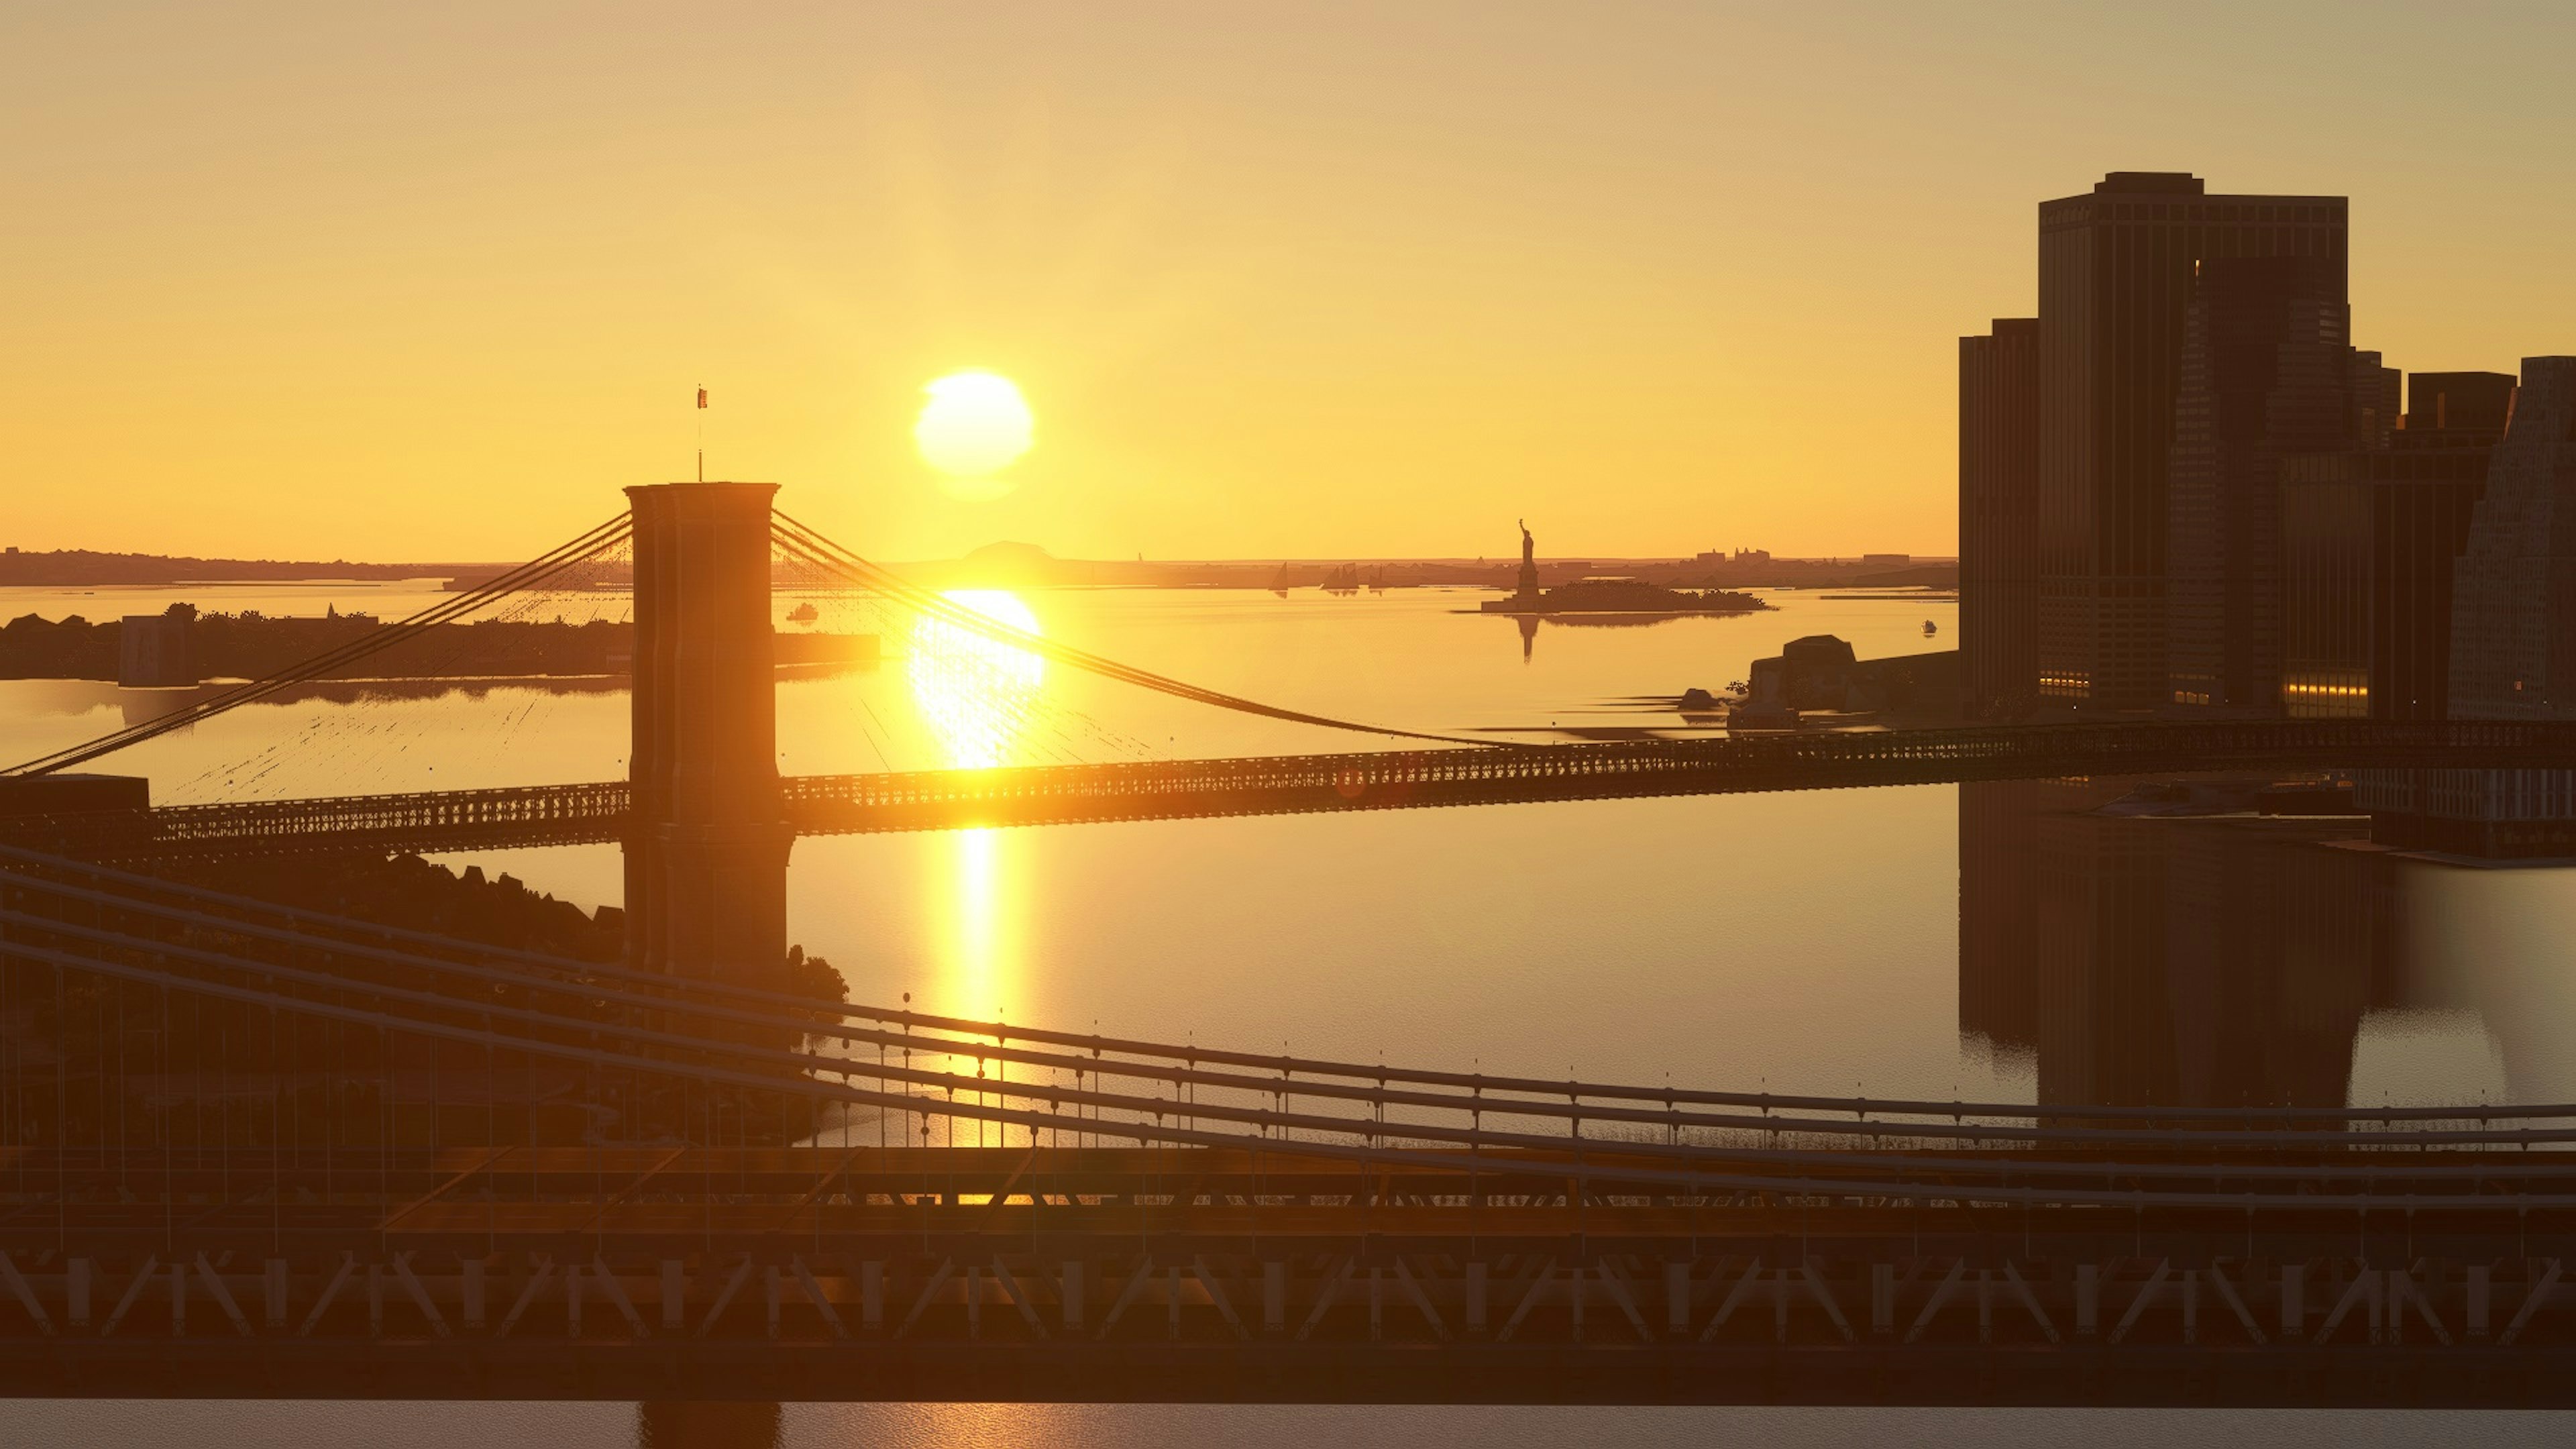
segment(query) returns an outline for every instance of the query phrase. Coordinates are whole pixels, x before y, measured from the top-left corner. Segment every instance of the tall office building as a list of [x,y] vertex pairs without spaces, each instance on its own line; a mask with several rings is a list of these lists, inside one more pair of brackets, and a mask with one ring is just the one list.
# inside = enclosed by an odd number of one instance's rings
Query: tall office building
[[1959,339],[1959,499],[1961,664],[1967,713],[1973,718],[2008,719],[2027,712],[2037,696],[2038,452],[2038,321],[1997,318],[1989,334]]
[[2402,409],[2402,375],[2399,369],[2383,365],[2382,353],[2355,349],[2349,356],[2348,397],[2351,410],[2350,434],[2364,447],[2386,447],[2398,425]]
[[2525,358],[2520,390],[2510,395],[2510,422],[2491,456],[2486,485],[2458,571],[2453,615],[2452,706],[2459,718],[2576,718],[2576,357]]
[[2339,196],[2208,195],[2200,178],[2182,173],[2111,173],[2088,194],[2044,202],[2039,209],[2040,523],[2041,565],[2037,643],[2041,693],[2095,709],[2145,709],[2167,700],[2167,471],[2187,319],[2200,262],[2232,257],[2300,257],[2314,260],[2318,298],[2336,308],[2347,303],[2347,202]]
[[[2576,356],[2525,358],[2519,389],[2510,396],[2507,428],[2489,458],[2485,485],[2456,572],[2451,627],[2449,713],[2456,719],[2576,719]],[[2393,844],[2493,857],[2566,855],[2576,850],[2576,770],[2419,770],[2371,772],[2361,780],[2356,800],[2374,815],[2374,837]],[[2444,388],[2434,394],[2447,418],[2463,415],[2461,393]]]
[[2485,485],[2491,450],[2502,433],[2515,379],[2505,374],[2425,373],[2412,378],[2415,407],[2378,445],[2285,457],[2280,468],[2286,575],[2285,706],[2293,717],[2435,720],[2448,717],[2455,570]]
[[2329,291],[2331,280],[2319,258],[2297,256],[2216,257],[2201,264],[2186,317],[2167,483],[2167,668],[2172,704],[2267,716],[2281,711],[2284,593],[2279,476],[2284,454],[2335,448],[2350,441],[2352,360],[2346,309]]
[[2408,432],[2502,433],[2510,418],[2517,389],[2517,379],[2511,374],[2476,371],[2472,372],[2416,372],[2409,381],[2409,405],[2402,424]]

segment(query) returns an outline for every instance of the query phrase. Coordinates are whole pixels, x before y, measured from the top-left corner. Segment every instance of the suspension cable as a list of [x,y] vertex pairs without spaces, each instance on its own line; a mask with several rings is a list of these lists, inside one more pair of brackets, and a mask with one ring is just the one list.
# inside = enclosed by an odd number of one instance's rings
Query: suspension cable
[[342,668],[534,585],[623,542],[631,532],[631,517],[622,513],[529,562],[342,645],[163,716],[0,770],[0,776],[37,776],[54,773],[202,721]]
[[1468,738],[1380,725],[1299,711],[1209,689],[1135,667],[1024,631],[906,580],[866,560],[783,513],[774,513],[773,538],[786,553],[819,570],[881,593],[914,610],[992,640],[1066,666],[1192,702],[1274,720],[1344,731],[1484,749],[1546,748],[1524,742]]

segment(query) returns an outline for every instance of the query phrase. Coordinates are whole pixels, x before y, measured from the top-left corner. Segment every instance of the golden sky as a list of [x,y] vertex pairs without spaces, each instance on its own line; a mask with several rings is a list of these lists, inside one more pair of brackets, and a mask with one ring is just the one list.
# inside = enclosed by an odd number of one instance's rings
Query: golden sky
[[[1952,549],[1955,337],[2033,306],[2034,205],[2119,169],[2196,169],[2217,188],[2351,194],[2356,338],[2406,369],[2513,368],[2523,354],[2576,351],[2575,6],[1617,3],[1225,3],[158,5],[21,0],[0,9],[0,448],[0,541],[25,546],[444,561],[525,557],[615,510],[621,484],[688,477],[704,382],[709,475],[783,481],[786,508],[876,557],[936,557],[1010,537],[1071,557],[1505,554],[1527,515],[1549,554]],[[923,384],[966,368],[1015,379],[1035,414],[1035,442],[999,499],[954,498],[913,450]]]

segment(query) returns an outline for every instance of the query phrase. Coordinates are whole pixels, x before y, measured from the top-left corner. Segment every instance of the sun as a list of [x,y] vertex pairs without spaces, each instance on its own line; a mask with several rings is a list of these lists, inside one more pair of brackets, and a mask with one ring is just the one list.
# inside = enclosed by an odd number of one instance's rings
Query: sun
[[951,374],[930,382],[912,432],[921,458],[948,481],[951,491],[967,497],[997,497],[1014,486],[996,477],[1031,450],[1035,419],[1021,391],[1010,379],[989,371],[971,370]]

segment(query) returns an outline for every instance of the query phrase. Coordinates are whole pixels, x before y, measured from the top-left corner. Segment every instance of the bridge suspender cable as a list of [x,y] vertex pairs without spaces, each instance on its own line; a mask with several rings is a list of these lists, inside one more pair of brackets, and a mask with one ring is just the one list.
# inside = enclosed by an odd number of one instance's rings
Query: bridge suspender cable
[[1527,743],[1456,737],[1324,716],[1275,706],[1205,688],[1137,668],[1027,632],[955,602],[869,562],[782,513],[776,513],[773,534],[781,549],[799,560],[848,581],[876,591],[906,607],[987,638],[1067,666],[1196,703],[1275,720],[1351,732],[1480,748],[1535,748]]
[[[1451,1153],[1444,1159],[1456,1171],[1454,1148],[1465,1144],[1558,1154],[1576,1139],[1569,1136],[1326,1113],[1275,1103],[1188,1100],[1045,1078],[1005,1082],[960,1073],[706,1038],[495,1002],[480,993],[456,996],[378,982],[374,967],[353,976],[319,961],[297,966],[235,956],[203,943],[12,910],[9,922],[25,931],[0,940],[0,955],[298,1013],[361,1021],[388,1029],[783,1093],[874,1103],[905,1111],[1007,1121],[1147,1141],[1260,1147],[1334,1157],[1354,1146],[1314,1140],[1314,1132],[1367,1137],[1372,1155],[1388,1137]],[[1886,1187],[1958,1197],[1966,1177],[2002,1174],[2007,1181],[1969,1188],[1972,1196],[2002,1200],[2203,1202],[2226,1206],[2406,1208],[2479,1201],[2489,1169],[2428,1167],[2416,1156],[2394,1174],[2412,1181],[2466,1180],[2472,1191],[2390,1196],[2375,1190],[2368,1197],[2175,1192],[2153,1187],[2021,1186],[2010,1179],[2054,1175],[2198,1176],[2167,1171],[2172,1164],[2074,1163],[1924,1160],[1732,1144],[1611,1140],[1595,1142],[1617,1165],[1576,1158],[1576,1175],[1642,1181],[1741,1171],[1750,1166],[1848,1166],[1857,1173],[1898,1172]],[[2568,1140],[2567,1129],[2514,1129],[2426,1134],[2355,1134],[2310,1128],[2294,1131],[2124,1134],[2061,1130],[2054,1137],[2186,1142],[2205,1147],[2328,1142],[2346,1146]],[[1518,1115],[1514,1104],[1483,1095],[1425,1104],[1460,1113]],[[2231,1156],[2214,1167],[2227,1180],[2310,1174],[2314,1168],[2270,1172]],[[982,1057],[981,1044],[906,1037],[905,1043]],[[1884,1121],[1860,1125],[1898,1137],[1926,1135],[1927,1125]],[[187,967],[245,974],[258,984],[231,984],[187,974]],[[1275,1097],[1286,1084],[1266,1076],[1245,1082],[1257,1099]],[[1951,1130],[2025,1139],[2032,1134],[1975,1123]],[[1120,1064],[1088,1060],[1077,1064],[1114,1075],[1136,1075]],[[1765,1117],[1750,1126],[1794,1131],[1796,1120]],[[1868,1191],[1871,1178],[1843,1177],[1839,1191]],[[2359,1164],[2347,1175],[2368,1181],[2381,1175],[2375,1165]],[[1034,1104],[1017,1110],[986,1104],[987,1095]],[[2529,1198],[2530,1206],[2576,1204],[2576,1197]],[[886,1084],[878,1091],[849,1085],[858,1076]],[[341,943],[314,941],[325,956],[347,949]],[[547,989],[585,996],[578,984],[562,982]],[[439,970],[471,971],[458,963],[420,962]],[[328,993],[320,1001],[295,994],[294,986]],[[842,1084],[822,1082],[815,1071],[841,1073]],[[2457,1114],[2484,1117],[2491,1109],[2462,1107]],[[1315,1095],[1311,1084],[1298,1084],[1288,1095]],[[1211,1132],[1200,1119],[1225,1125]]]
[[[840,1002],[511,949],[259,900],[0,844],[0,876],[27,889],[157,916],[176,909],[238,918],[253,936],[289,930],[321,947],[443,971],[503,971],[534,988],[580,992],[618,982],[651,991],[658,1000],[736,1020],[838,1036],[817,1018],[872,1022],[945,1035],[900,1038],[1023,1060],[1007,1040],[1124,1056],[1088,1062],[1118,1072],[1152,1069],[1141,1057],[1189,1063],[1196,1081],[1216,1081],[1203,1067],[1244,1068],[1262,1074],[1234,1084],[1269,1087],[1289,1074],[1306,1092],[1331,1079],[1471,1092],[1492,1112],[1564,1113],[1568,1093],[1583,1100],[1580,1115],[1599,1121],[1603,1102],[1662,1103],[1658,1123],[1683,1107],[1710,1106],[1759,1110],[1771,1126],[1804,1125],[1774,1113],[1803,1111],[1856,1114],[1870,1130],[1904,1131],[1903,1117],[1994,1119],[2236,1123],[2285,1120],[2357,1124],[2458,1119],[2576,1118],[2576,1102],[2382,1107],[2263,1106],[2209,1107],[1974,1102],[1757,1093],[1431,1070],[1115,1037]],[[436,951],[462,952],[481,966],[433,958]],[[1684,1125],[1740,1126],[1737,1119],[1701,1124],[1683,1111]],[[91,881],[84,889],[51,878],[65,876]]]
[[530,587],[624,542],[632,531],[629,516],[622,514],[521,566],[343,645],[173,713],[1,770],[0,776],[35,776],[58,772],[198,722],[335,671]]

